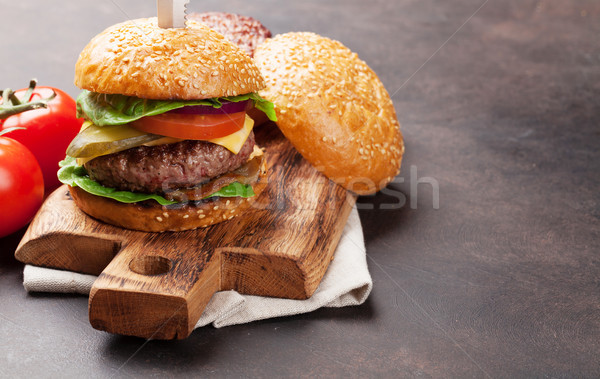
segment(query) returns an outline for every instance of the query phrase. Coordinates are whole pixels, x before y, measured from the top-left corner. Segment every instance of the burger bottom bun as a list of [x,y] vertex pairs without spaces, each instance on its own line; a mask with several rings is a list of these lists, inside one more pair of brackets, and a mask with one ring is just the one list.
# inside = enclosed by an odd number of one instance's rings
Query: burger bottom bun
[[265,188],[267,184],[267,174],[266,159],[264,159],[257,181],[251,185],[256,195],[250,198],[234,197],[229,198],[218,197],[213,200],[209,199],[203,202],[189,203],[182,205],[163,206],[153,201],[149,201],[142,203],[122,203],[112,199],[91,194],[78,187],[69,186],[69,190],[76,205],[84,212],[94,218],[109,224],[123,228],[149,232],[182,231],[210,226],[233,218],[245,212],[255,201]]

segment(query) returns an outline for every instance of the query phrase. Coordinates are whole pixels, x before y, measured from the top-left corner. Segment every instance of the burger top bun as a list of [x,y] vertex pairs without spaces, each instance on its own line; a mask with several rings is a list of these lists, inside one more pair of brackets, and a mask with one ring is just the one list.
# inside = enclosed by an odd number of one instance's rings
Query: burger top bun
[[264,80],[250,57],[240,48],[227,40],[219,33],[196,21],[188,21],[186,28],[163,29],[158,27],[156,17],[129,21],[109,27],[91,40],[81,53],[76,64],[75,83],[78,87],[95,92],[111,94],[121,94],[150,99],[176,99],[189,100],[228,96],[256,92],[264,87]]
[[404,148],[403,140],[393,105],[389,95],[375,73],[357,55],[340,43],[313,33],[303,32],[282,34],[267,40],[258,47],[255,53],[255,60],[267,83],[267,87],[259,92],[261,96],[275,104],[278,119],[277,125],[300,153],[316,168],[332,180],[349,190],[361,195],[371,194],[386,186],[399,172]]

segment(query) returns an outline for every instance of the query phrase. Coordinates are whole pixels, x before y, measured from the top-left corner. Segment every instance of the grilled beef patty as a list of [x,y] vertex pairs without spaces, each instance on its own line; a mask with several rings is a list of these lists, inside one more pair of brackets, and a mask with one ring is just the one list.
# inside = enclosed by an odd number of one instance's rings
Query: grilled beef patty
[[205,141],[186,140],[176,143],[149,147],[141,146],[133,148],[120,152],[98,157],[91,160],[84,165],[90,177],[106,187],[135,192],[164,194],[170,190],[192,187],[237,168],[246,162],[253,149],[255,142],[253,133],[251,133],[239,153],[235,154],[224,147]]

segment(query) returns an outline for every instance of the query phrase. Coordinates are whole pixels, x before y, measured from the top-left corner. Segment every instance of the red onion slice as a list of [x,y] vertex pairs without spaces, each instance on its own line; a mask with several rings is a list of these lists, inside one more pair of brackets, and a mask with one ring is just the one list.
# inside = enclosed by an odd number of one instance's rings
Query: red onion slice
[[184,107],[175,109],[169,112],[181,114],[225,114],[242,112],[247,110],[250,100],[235,102],[223,102],[221,108],[215,108],[212,106],[197,105],[193,106],[184,106]]

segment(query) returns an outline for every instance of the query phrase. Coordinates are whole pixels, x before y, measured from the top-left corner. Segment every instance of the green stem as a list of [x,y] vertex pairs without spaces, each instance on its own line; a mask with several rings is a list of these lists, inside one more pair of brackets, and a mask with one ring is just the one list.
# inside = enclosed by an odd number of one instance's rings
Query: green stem
[[0,136],[1,136],[5,134],[9,133],[15,130],[24,130],[27,128],[21,127],[11,127],[9,128],[8,128],[0,130]]
[[37,79],[34,78],[30,80],[29,86],[23,98],[24,101],[27,102],[30,100],[32,93],[35,88],[37,84]]
[[13,115],[27,111],[37,109],[43,108],[47,108],[47,103],[42,101],[39,102],[22,104],[16,106],[12,106],[6,109],[2,109],[5,107],[0,107],[0,119],[5,119]]
[[2,106],[7,105],[5,104],[10,104],[10,93],[13,91],[9,88],[7,88],[3,91],[2,92]]
[[29,86],[21,102],[9,87],[2,92],[2,102],[0,105],[0,120],[5,119],[16,114],[31,110],[42,108],[47,108],[49,102],[56,97],[56,92],[53,91],[52,95],[44,99],[33,101],[29,101],[37,83],[37,79],[32,79],[29,84]]
[[17,106],[20,105],[21,105],[21,101],[16,97],[15,93],[11,90],[9,93],[9,98],[12,102],[12,104]]

